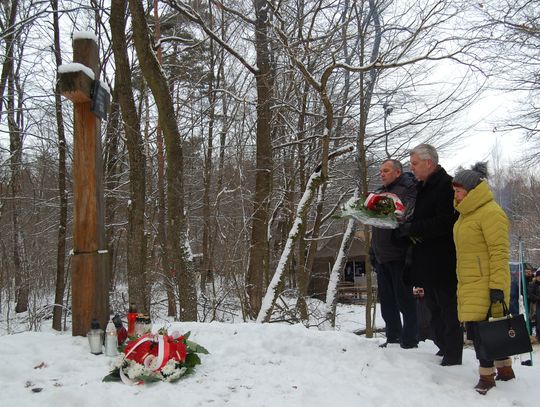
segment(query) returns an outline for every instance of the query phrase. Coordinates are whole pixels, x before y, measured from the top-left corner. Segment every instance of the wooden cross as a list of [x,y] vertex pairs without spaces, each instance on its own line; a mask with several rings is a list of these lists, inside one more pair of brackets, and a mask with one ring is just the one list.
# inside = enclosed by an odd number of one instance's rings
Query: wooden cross
[[[74,145],[73,164],[74,196],[72,290],[72,335],[85,336],[89,329],[92,319],[97,318],[103,329],[109,318],[109,303],[108,299],[109,283],[109,275],[104,225],[104,206],[102,152],[100,133],[100,119],[91,112],[93,81],[99,79],[98,62],[98,48],[94,39],[76,37],[73,41],[73,62],[82,64],[81,70],[71,70],[57,73],[62,95],[74,102]],[[88,67],[94,74],[94,79],[89,74]]]

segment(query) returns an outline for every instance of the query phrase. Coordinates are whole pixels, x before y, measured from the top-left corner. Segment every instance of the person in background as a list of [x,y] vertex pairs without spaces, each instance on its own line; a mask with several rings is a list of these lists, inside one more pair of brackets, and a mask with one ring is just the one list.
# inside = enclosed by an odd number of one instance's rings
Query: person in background
[[529,283],[527,291],[528,299],[530,303],[535,305],[535,334],[537,342],[540,336],[540,277],[540,268],[535,272],[533,280]]
[[435,148],[428,144],[421,144],[410,150],[410,168],[418,181],[415,207],[411,219],[400,226],[396,231],[396,238],[406,237],[413,242],[411,249],[411,265],[406,268],[405,281],[410,284],[424,289],[424,298],[431,315],[431,325],[434,343],[440,348],[437,354],[443,356],[441,366],[461,365],[462,361],[463,343],[463,331],[457,316],[457,307],[456,290],[457,286],[455,249],[452,234],[453,225],[458,216],[453,207],[453,198],[452,179],[438,163],[438,154]]
[[[461,170],[454,176],[453,183],[456,210],[460,213],[453,229],[457,258],[457,268],[458,288],[457,295],[459,320],[465,323],[467,335],[473,342],[479,363],[480,378],[474,389],[482,395],[496,385],[495,380],[509,380],[515,378],[511,358],[507,357],[500,360],[485,360],[478,356],[478,347],[477,322],[486,320],[489,312],[493,317],[503,316],[503,303],[508,305],[510,290],[510,275],[508,270],[509,258],[508,218],[503,210],[495,201],[487,182],[487,163],[477,163],[469,170]],[[495,378],[495,367],[498,373]]]
[[[512,264],[511,267],[511,276],[510,297],[510,301],[509,310],[512,315],[518,315],[520,312],[519,306],[520,302],[520,296],[523,297],[523,293],[526,289],[524,289],[519,271],[519,264]],[[524,272],[525,276],[525,287],[527,287],[534,278],[535,270],[529,264],[525,263],[525,268]],[[528,303],[530,315],[534,314],[533,313],[531,307],[531,302],[529,299]]]
[[[528,295],[528,288],[531,282],[535,281],[536,270],[527,265],[525,269],[525,288],[522,287],[522,291],[526,291]],[[532,327],[536,319],[536,301],[530,299],[527,294],[528,315],[530,324]],[[523,295],[523,293],[520,294]]]
[[533,281],[536,275],[536,273],[540,268],[539,268],[536,270],[532,269],[529,267],[525,269],[525,274],[527,283],[529,283]]
[[[403,281],[403,273],[407,248],[395,245],[392,240],[392,230],[373,227],[372,234],[370,255],[377,277],[378,294],[381,306],[381,313],[385,322],[386,342],[380,347],[386,347],[388,343],[399,343],[402,348],[406,349],[417,348],[418,343],[417,334],[417,320],[415,303],[411,286],[406,286]],[[375,193],[389,192],[398,196],[407,209],[413,207],[416,194],[415,182],[411,174],[403,174],[402,163],[393,159],[387,159],[381,165],[379,171],[380,177],[383,185]],[[402,324],[400,312],[404,318]]]

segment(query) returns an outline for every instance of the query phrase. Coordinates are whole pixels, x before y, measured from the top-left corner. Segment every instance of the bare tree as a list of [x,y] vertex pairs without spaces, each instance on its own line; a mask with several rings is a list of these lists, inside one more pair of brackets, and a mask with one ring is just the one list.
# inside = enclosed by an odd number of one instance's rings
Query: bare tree
[[125,33],[126,29],[125,21],[127,6],[127,0],[113,0],[111,4],[111,17],[110,21],[116,70],[115,83],[115,91],[118,92],[126,138],[126,145],[129,153],[130,183],[130,196],[128,208],[127,264],[129,293],[130,303],[134,303],[140,312],[148,312],[150,307],[149,290],[146,271],[145,205],[146,189],[146,161],[143,149],[143,142],[140,130],[140,121],[134,100],[130,66],[127,49],[128,42]]
[[[67,209],[68,204],[66,182],[67,175],[66,160],[67,147],[66,142],[64,121],[62,111],[62,100],[59,85],[57,81],[55,91],[55,108],[58,138],[58,184],[59,206],[58,235],[56,267],[56,284],[52,327],[56,330],[62,330],[62,313],[64,306],[64,299],[66,280],[66,243],[67,221]],[[57,67],[62,64],[62,59],[60,43],[60,33],[58,7],[58,0],[51,0],[51,6],[53,10],[53,23],[54,41],[53,48]]]
[[[484,28],[497,27],[496,35],[511,27],[488,22],[476,3],[440,0],[423,4],[373,0],[368,2],[305,0],[295,2],[253,1],[158,1],[113,0],[110,14],[102,1],[81,2],[64,1],[55,15],[56,1],[36,2],[10,0],[1,3],[2,125],[0,131],[17,133],[16,127],[8,128],[8,110],[17,126],[18,96],[8,105],[10,61],[21,66],[21,74],[32,70],[27,50],[7,47],[9,39],[27,24],[39,24],[40,33],[54,34],[44,20],[62,15],[54,65],[61,64],[60,51],[71,30],[90,27],[98,33],[103,50],[102,71],[115,80],[113,99],[122,105],[122,126],[115,122],[114,102],[107,128],[108,224],[114,251],[115,288],[122,294],[124,280],[141,310],[165,304],[163,285],[155,284],[151,294],[143,294],[157,279],[154,269],[180,288],[180,309],[175,311],[171,286],[166,285],[169,311],[185,319],[197,319],[197,300],[202,317],[219,320],[222,312],[266,320],[269,313],[260,311],[263,294],[283,294],[274,310],[283,312],[283,319],[310,324],[314,302],[310,300],[313,265],[327,238],[345,234],[338,262],[334,263],[327,294],[328,319],[334,318],[335,290],[346,259],[346,246],[356,229],[331,217],[353,190],[360,195],[372,188],[371,167],[384,157],[403,158],[412,143],[428,141],[441,148],[459,135],[457,115],[471,103],[479,86],[471,86],[491,70],[467,53],[472,43],[487,44]],[[41,270],[51,246],[36,246],[31,224],[37,219],[56,235],[56,303],[60,305],[65,258],[61,240],[69,242],[69,234],[60,235],[69,220],[69,175],[62,181],[62,166],[69,167],[71,126],[66,120],[63,141],[60,122],[51,125],[54,81],[39,73],[19,80],[33,91],[19,93],[27,98],[21,130],[25,135],[20,174],[21,189],[15,197],[8,182],[18,158],[5,149],[0,184],[0,226],[13,237],[12,202],[24,213],[29,201],[38,209],[36,217],[18,217],[20,257],[24,248],[30,271]],[[54,217],[45,220],[44,185],[49,150],[58,148],[58,160],[54,160]],[[190,245],[202,253],[200,286],[206,292],[198,298],[187,247],[189,225]],[[10,23],[11,10],[35,6],[33,18]],[[330,151],[337,151],[353,143],[356,153],[327,162]],[[38,38],[33,39],[32,59],[42,62],[44,50]],[[473,31],[467,24],[474,19],[485,24]],[[322,183],[308,181],[311,175],[320,171]],[[4,238],[2,250],[12,251],[11,239]],[[13,270],[13,254],[1,260]],[[55,281],[51,271],[43,273],[43,281]],[[479,56],[489,55],[485,48],[475,48]],[[446,76],[450,62],[454,76],[449,80]],[[267,290],[277,278],[278,291]],[[132,19],[124,12],[127,1]],[[368,244],[369,228],[363,229]],[[312,199],[306,206],[301,197]]]
[[246,277],[246,286],[248,302],[248,311],[251,317],[255,317],[258,313],[261,305],[264,281],[268,281],[269,265],[268,227],[269,217],[268,213],[272,186],[272,163],[271,130],[272,116],[271,112],[273,85],[270,42],[268,27],[271,16],[270,3],[266,0],[258,0],[254,1],[255,15],[255,20],[244,19],[253,27],[255,39],[256,67],[250,64],[236,51],[213,33],[198,13],[188,5],[174,0],[169,0],[169,4],[192,21],[200,25],[207,34],[223,46],[243,64],[255,77],[257,89],[256,159],[255,180],[255,188],[253,200],[253,210],[251,230],[251,244],[249,254],[249,264]]
[[489,69],[496,81],[490,85],[497,90],[507,92],[509,98],[514,95],[517,100],[515,108],[511,109],[509,117],[502,119],[502,123],[497,123],[497,131],[519,131],[534,145],[532,153],[525,155],[532,165],[540,161],[540,145],[537,141],[537,136],[540,132],[540,106],[538,102],[538,96],[540,89],[538,78],[540,74],[540,58],[538,52],[540,44],[540,9],[534,0],[506,0],[486,3],[478,3],[476,12],[483,17],[473,32],[475,37],[483,37],[481,55],[488,64],[485,69]]
[[[29,282],[28,267],[25,250],[25,244],[21,227],[21,212],[19,199],[22,189],[21,185],[24,131],[22,102],[24,97],[19,75],[22,55],[17,55],[16,51],[22,54],[24,47],[24,39],[21,35],[23,26],[15,27],[14,23],[18,12],[18,1],[13,0],[10,4],[8,33],[5,38],[5,47],[7,51],[3,64],[1,82],[7,84],[6,107],[6,112],[9,135],[10,168],[11,174],[10,179],[12,222],[13,259],[16,296],[16,313],[28,311],[29,291]],[[18,65],[14,62],[18,60]]]
[[18,13],[19,1],[17,0],[10,0],[12,1],[2,3],[3,11],[7,17],[5,22],[3,22],[1,28],[3,33],[2,38],[4,42],[5,54],[2,63],[2,72],[0,78],[0,114],[3,110],[4,100],[4,95],[8,81],[8,79],[13,73],[14,66],[12,60],[14,56],[15,41],[18,29],[16,23]]
[[178,280],[180,300],[180,320],[197,320],[197,297],[196,286],[191,261],[188,256],[188,245],[184,206],[183,165],[183,154],[181,142],[181,136],[175,118],[174,106],[167,81],[164,76],[151,45],[148,26],[142,2],[134,0],[129,0],[129,6],[133,21],[133,39],[141,68],[155,99],[159,112],[159,121],[164,133],[166,147],[167,165],[168,238],[172,250],[170,258],[172,269],[176,270]]

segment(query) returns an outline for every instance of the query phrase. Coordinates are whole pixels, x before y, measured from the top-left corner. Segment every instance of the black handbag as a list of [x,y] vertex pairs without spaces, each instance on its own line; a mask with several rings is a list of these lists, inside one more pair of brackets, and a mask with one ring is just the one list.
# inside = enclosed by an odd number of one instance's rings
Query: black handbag
[[493,360],[505,358],[509,356],[531,352],[532,350],[529,334],[525,321],[524,316],[521,314],[514,316],[508,313],[507,305],[503,303],[504,316],[500,318],[491,318],[491,304],[486,321],[480,321],[476,323],[477,345],[478,345],[477,356],[482,359],[489,360]]

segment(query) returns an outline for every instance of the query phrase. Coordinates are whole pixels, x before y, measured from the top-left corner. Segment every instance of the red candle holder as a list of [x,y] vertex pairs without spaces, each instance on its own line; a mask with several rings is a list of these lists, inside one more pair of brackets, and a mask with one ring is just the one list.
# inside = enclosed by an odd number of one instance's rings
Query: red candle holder
[[134,307],[132,306],[131,305],[127,316],[128,322],[128,332],[127,330],[128,337],[131,337],[135,335],[135,328],[137,316],[138,315]]

